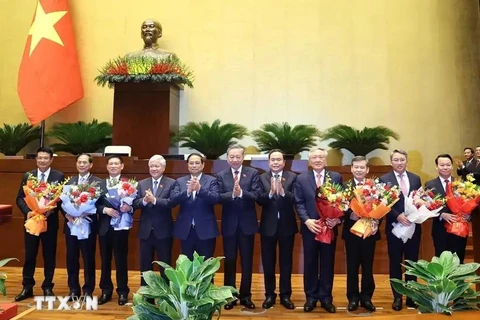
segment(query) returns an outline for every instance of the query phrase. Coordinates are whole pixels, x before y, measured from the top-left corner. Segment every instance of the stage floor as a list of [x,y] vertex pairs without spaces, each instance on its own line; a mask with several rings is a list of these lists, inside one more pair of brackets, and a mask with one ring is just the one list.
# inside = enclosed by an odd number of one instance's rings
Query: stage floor
[[[302,275],[293,275],[292,279],[293,291],[292,300],[296,306],[296,310],[287,310],[278,304],[267,310],[260,308],[264,298],[263,274],[254,274],[252,286],[252,299],[258,308],[252,312],[243,310],[238,306],[228,311],[222,310],[221,320],[234,319],[254,319],[258,320],[281,319],[306,319],[329,318],[340,319],[358,316],[373,316],[377,320],[394,318],[401,320],[420,318],[424,320],[435,319],[446,316],[440,315],[419,315],[415,309],[404,309],[398,313],[391,309],[392,297],[387,275],[375,275],[376,290],[372,300],[377,308],[377,312],[370,314],[360,307],[354,314],[346,311],[347,299],[345,295],[346,289],[346,275],[336,275],[334,286],[334,303],[337,307],[337,314],[329,314],[319,307],[310,313],[303,313],[303,305],[305,301],[303,290],[303,280]],[[52,319],[75,320],[85,320],[85,316],[90,320],[110,320],[125,319],[132,314],[131,305],[118,306],[116,294],[110,303],[99,306],[97,310],[85,311],[36,310],[36,305],[32,298],[19,303],[18,316],[13,319],[32,320],[48,320]],[[13,267],[6,267],[1,269],[8,274],[7,283],[7,297],[0,297],[0,303],[12,302],[14,298],[21,290],[21,268]],[[54,280],[55,284],[54,292],[58,297],[68,294],[66,269],[57,269]],[[129,286],[133,292],[138,288],[140,281],[139,273],[131,271],[129,275]],[[458,312],[452,317],[464,320],[478,319],[480,312]],[[43,279],[43,270],[36,271],[36,280],[39,284]],[[34,288],[34,295],[43,295],[40,285]],[[223,283],[223,274],[217,274],[215,278],[216,283]],[[101,295],[98,287],[93,295]],[[97,271],[97,283],[101,272]],[[54,305],[58,308],[58,302]],[[131,303],[132,294],[129,298]]]

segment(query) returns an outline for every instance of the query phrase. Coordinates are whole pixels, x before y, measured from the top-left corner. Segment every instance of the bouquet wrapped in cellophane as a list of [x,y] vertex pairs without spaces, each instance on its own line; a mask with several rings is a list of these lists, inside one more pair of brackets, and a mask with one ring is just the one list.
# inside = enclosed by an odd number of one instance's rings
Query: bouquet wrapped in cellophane
[[351,227],[350,232],[364,239],[378,231],[379,220],[385,216],[390,211],[392,206],[399,200],[400,191],[397,185],[391,186],[390,184],[379,182],[378,178],[374,179],[368,177],[363,185],[357,185],[353,192],[354,196],[350,203],[350,208],[360,219]]
[[115,210],[119,211],[119,217],[112,217],[110,223],[115,229],[122,229],[131,228],[133,224],[133,220],[132,213],[121,213],[120,208],[123,204],[127,204],[131,206],[136,197],[137,193],[137,189],[136,188],[138,183],[135,179],[131,179],[121,178],[120,180],[116,179],[112,179],[108,180],[107,187],[108,193],[106,194],[106,198]]

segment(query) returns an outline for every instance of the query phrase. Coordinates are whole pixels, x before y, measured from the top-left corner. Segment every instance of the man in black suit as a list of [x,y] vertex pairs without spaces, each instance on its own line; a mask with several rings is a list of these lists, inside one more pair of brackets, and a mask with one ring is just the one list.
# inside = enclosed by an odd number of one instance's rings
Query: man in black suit
[[100,286],[102,293],[98,301],[100,305],[104,304],[111,300],[113,289],[113,284],[111,278],[111,270],[112,252],[115,259],[117,287],[118,301],[118,305],[125,305],[128,301],[128,295],[129,291],[128,282],[128,244],[129,228],[123,228],[119,229],[111,226],[111,218],[119,216],[133,211],[133,208],[127,204],[122,204],[118,211],[111,206],[106,197],[109,188],[121,182],[121,173],[124,167],[123,160],[120,156],[112,155],[107,158],[107,170],[109,174],[108,178],[101,181],[102,198],[98,200],[97,212],[99,216],[98,230],[101,260],[101,271]]
[[474,152],[473,148],[467,147],[465,148],[464,149],[464,155],[466,160],[462,162],[460,159],[456,159],[457,171],[457,175],[463,179],[464,180],[466,180],[466,175],[475,171],[478,161],[474,156]]
[[[380,232],[377,232],[364,239],[350,232],[350,230],[359,218],[351,209],[348,209],[345,214],[343,227],[342,238],[345,242],[347,266],[347,297],[349,302],[347,308],[348,311],[354,311],[358,309],[359,303],[367,310],[371,312],[375,311],[376,309],[371,300],[375,289],[375,285],[373,273],[373,265],[376,241],[380,239]],[[353,188],[363,185],[369,170],[369,163],[365,156],[355,156],[351,162],[351,171],[353,175],[353,179],[346,183],[345,187],[349,187],[350,183]],[[362,270],[361,291],[358,287],[359,279],[358,275],[360,266]]]
[[[245,149],[239,145],[233,145],[227,149],[227,161],[231,167],[218,173],[217,178],[220,196],[220,203],[222,203],[222,213],[221,230],[223,237],[223,244],[225,259],[224,284],[230,286],[236,287],[236,267],[237,251],[240,250],[242,272],[240,289],[239,292],[240,304],[249,309],[254,309],[255,306],[251,299],[251,286],[253,266],[254,236],[258,229],[258,227],[255,203],[262,191],[259,179],[258,171],[249,167],[243,166],[244,155]],[[236,306],[236,301],[225,304],[224,309],[229,310]]]
[[187,160],[189,175],[179,178],[175,183],[171,198],[172,202],[181,206],[176,221],[173,236],[181,240],[181,252],[192,260],[194,251],[207,259],[213,256],[215,250],[216,240],[219,232],[215,215],[214,206],[219,200],[218,185],[216,179],[212,176],[202,173],[204,166],[204,158],[201,154],[193,153],[188,156]]
[[320,148],[314,148],[309,153],[309,163],[313,170],[298,174],[294,189],[297,213],[301,221],[301,227],[300,231],[302,235],[304,252],[304,289],[307,301],[304,305],[304,312],[310,312],[314,310],[318,301],[320,301],[321,305],[328,313],[336,313],[336,308],[333,302],[332,290],[333,288],[336,239],[338,232],[337,225],[341,223],[340,219],[327,219],[326,223],[330,229],[333,229],[335,237],[330,244],[322,243],[316,240],[315,237],[321,230],[317,223],[320,218],[316,205],[316,191],[325,181],[325,177],[330,177],[333,183],[342,184],[342,177],[339,173],[325,169],[326,164],[327,150]]
[[[433,218],[432,231],[432,235],[435,251],[435,256],[439,257],[443,251],[450,251],[457,254],[460,260],[460,264],[464,262],[466,245],[468,237],[461,237],[447,232],[444,225],[446,221],[448,223],[458,222],[459,217],[451,213],[451,211],[446,204],[442,209],[439,217]],[[445,197],[447,185],[452,183],[453,179],[451,175],[453,170],[452,159],[449,154],[440,154],[435,160],[436,167],[439,175],[438,177],[432,180],[428,181],[425,185],[426,188],[434,190],[432,191]],[[472,215],[463,215],[465,220],[469,221]]]
[[[33,297],[33,288],[35,284],[34,276],[39,244],[42,243],[42,249],[44,264],[44,279],[42,286],[44,296],[54,296],[53,289],[54,284],[53,280],[56,262],[57,235],[58,229],[58,211],[58,207],[46,213],[47,221],[47,231],[42,233],[38,236],[30,235],[24,228],[25,250],[25,258],[22,275],[23,279],[22,283],[23,287],[22,291],[15,297],[15,301],[21,301]],[[39,181],[54,182],[62,183],[64,179],[64,174],[50,167],[53,161],[53,152],[50,148],[44,147],[40,147],[36,153],[36,159],[37,169],[29,172],[25,173],[17,196],[16,202],[26,221],[30,216],[30,211],[24,199],[25,195],[23,189],[26,184],[29,174],[37,177]]]
[[[77,236],[71,234],[67,222],[74,223],[75,218],[62,211],[65,215],[64,224],[64,231],[66,242],[66,256],[67,274],[70,299],[73,300],[81,295],[81,290],[79,280],[79,271],[80,267],[79,260],[80,251],[84,264],[84,284],[82,288],[84,296],[92,296],[95,286],[95,259],[97,235],[97,213],[89,215],[90,223],[90,233],[87,239],[79,240]],[[76,167],[79,175],[71,177],[67,184],[69,185],[90,184],[95,182],[100,186],[101,179],[91,174],[90,171],[93,165],[93,159],[91,155],[83,153],[76,157]]]
[[[387,215],[386,224],[386,232],[389,260],[389,267],[390,279],[402,279],[402,268],[401,264],[405,260],[417,261],[418,259],[421,236],[421,224],[415,225],[415,231],[413,237],[405,243],[392,233],[394,223],[400,223],[408,227],[411,223],[407,218],[404,212],[405,208],[405,200],[411,192],[421,187],[421,181],[420,177],[406,170],[408,159],[408,154],[402,150],[394,150],[390,156],[392,171],[380,177],[380,181],[386,183],[399,186],[401,192],[399,199]],[[402,295],[394,290],[392,286],[394,298],[392,305],[393,310],[398,311],[402,309]],[[416,307],[415,303],[408,297],[405,304],[409,307]],[[417,281],[415,276],[405,275],[405,282],[410,280]]]
[[265,300],[261,306],[266,309],[270,308],[275,304],[276,296],[275,290],[276,284],[275,274],[276,262],[277,242],[279,247],[280,291],[280,302],[286,309],[295,309],[294,305],[291,299],[292,290],[291,281],[293,248],[295,235],[298,231],[294,207],[294,201],[293,186],[296,180],[296,174],[289,171],[284,171],[285,163],[284,153],[280,149],[275,149],[270,151],[268,155],[270,171],[267,171],[260,176],[260,181],[263,188],[263,192],[257,201],[262,207],[262,211],[259,232],[261,236],[261,252],[264,275],[265,291]]

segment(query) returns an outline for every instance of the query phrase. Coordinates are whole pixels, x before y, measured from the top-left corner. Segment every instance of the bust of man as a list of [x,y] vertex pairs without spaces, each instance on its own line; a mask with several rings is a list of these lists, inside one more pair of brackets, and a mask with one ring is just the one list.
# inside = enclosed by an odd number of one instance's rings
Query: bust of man
[[129,53],[125,56],[130,57],[152,57],[158,59],[164,59],[174,54],[170,52],[163,50],[159,48],[157,43],[158,39],[162,37],[162,28],[161,24],[157,21],[153,19],[147,19],[142,23],[141,30],[141,36],[144,42],[144,46],[142,50],[137,51]]

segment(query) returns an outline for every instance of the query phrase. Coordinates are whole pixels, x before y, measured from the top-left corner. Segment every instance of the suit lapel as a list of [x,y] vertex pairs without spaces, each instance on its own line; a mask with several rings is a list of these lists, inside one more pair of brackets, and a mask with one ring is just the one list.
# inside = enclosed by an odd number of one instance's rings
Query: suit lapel
[[405,171],[405,172],[407,175],[409,183],[409,193],[408,191],[409,195],[414,189],[413,188],[414,181],[413,183],[412,175],[409,172]]
[[207,179],[205,175],[205,174],[202,173],[200,180],[200,185],[201,183],[202,188],[206,188]]
[[443,187],[443,185],[440,179],[440,177],[437,177],[436,181],[435,179],[435,187],[434,194],[435,192],[435,191],[441,195],[444,196],[446,195],[446,193]]
[[[163,176],[159,183],[156,193],[154,196],[157,197],[159,197],[163,191],[164,190],[164,186],[163,181],[164,179]],[[151,185],[151,189],[149,190],[153,190],[153,182],[150,178],[149,184]]]
[[311,169],[309,176],[308,174],[308,178],[314,190],[318,189],[317,188],[315,178],[315,172],[312,170]]

